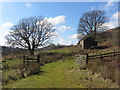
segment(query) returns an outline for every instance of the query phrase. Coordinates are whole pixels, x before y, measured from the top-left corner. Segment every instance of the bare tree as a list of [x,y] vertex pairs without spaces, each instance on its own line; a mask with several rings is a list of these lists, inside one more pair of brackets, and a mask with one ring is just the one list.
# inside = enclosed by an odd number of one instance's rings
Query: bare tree
[[[90,35],[94,37],[96,40],[96,36],[98,31],[108,29],[106,28],[108,27],[103,24],[109,20],[105,15],[105,12],[102,10],[94,10],[92,11],[91,11],[84,13],[80,19],[78,27],[77,33],[83,35],[83,36]],[[81,37],[78,37],[79,40]]]
[[8,45],[9,44],[13,46],[17,46],[27,48],[32,56],[34,54],[34,50],[40,46],[46,45],[51,38],[54,34],[55,28],[54,30],[53,25],[41,16],[36,17],[36,16],[34,17],[24,18],[19,21],[18,24],[15,25],[11,28],[12,32],[10,32],[6,37]]

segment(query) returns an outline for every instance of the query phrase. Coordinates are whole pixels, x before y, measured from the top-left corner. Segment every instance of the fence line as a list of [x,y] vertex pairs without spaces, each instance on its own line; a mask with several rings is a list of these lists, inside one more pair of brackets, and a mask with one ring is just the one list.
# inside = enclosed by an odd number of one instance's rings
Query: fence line
[[120,52],[119,51],[115,52],[116,51],[108,53],[96,55],[89,55],[87,52],[86,57],[86,66],[88,64],[89,60],[94,59],[101,59],[102,60],[106,57],[114,57],[114,62],[115,60],[115,56],[120,55]]
[[40,55],[38,55],[36,56],[33,57],[35,58],[27,56],[23,56],[23,63],[27,63],[31,62],[34,63],[32,62],[41,63],[41,60]]

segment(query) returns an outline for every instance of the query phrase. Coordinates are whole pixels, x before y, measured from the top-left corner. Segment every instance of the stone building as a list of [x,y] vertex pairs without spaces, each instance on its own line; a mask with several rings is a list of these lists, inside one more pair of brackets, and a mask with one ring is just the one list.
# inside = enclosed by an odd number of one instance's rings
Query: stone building
[[83,49],[88,49],[92,47],[93,46],[97,46],[98,42],[97,44],[97,40],[96,42],[95,39],[93,37],[87,36],[89,37],[84,37],[77,43],[82,46],[80,47]]

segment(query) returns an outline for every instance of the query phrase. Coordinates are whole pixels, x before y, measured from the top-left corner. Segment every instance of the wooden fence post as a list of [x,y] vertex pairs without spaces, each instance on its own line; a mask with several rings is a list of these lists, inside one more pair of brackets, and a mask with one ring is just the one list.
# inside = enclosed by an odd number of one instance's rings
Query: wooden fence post
[[114,62],[115,60],[115,56],[116,52],[114,50]]
[[29,56],[27,56],[27,66],[29,62]]
[[103,58],[102,53],[100,56],[102,62]]
[[37,55],[37,61],[39,64],[40,60],[40,55]]
[[87,52],[86,57],[86,67],[87,65],[89,60],[89,56]]
[[23,63],[25,63],[25,56],[23,56]]

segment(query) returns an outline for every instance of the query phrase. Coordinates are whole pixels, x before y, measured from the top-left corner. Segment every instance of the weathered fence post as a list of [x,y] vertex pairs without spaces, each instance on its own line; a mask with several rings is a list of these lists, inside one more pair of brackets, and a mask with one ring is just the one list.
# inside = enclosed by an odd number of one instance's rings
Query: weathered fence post
[[27,66],[29,62],[29,56],[27,56]]
[[86,67],[87,65],[89,60],[89,56],[87,52],[86,57]]
[[23,63],[25,63],[25,56],[23,56]]
[[37,55],[37,61],[39,64],[40,60],[40,55]]
[[102,62],[103,58],[102,53],[100,56]]
[[115,57],[116,53],[114,50],[114,60],[115,62]]

